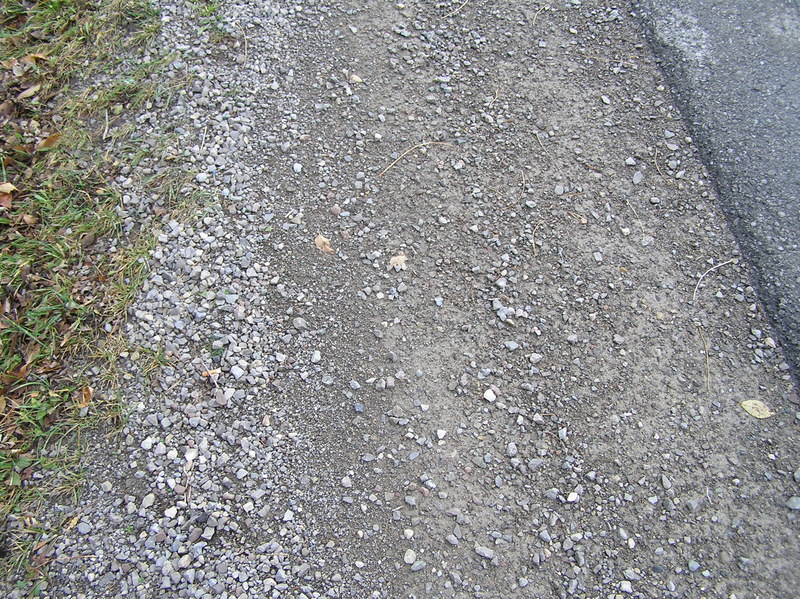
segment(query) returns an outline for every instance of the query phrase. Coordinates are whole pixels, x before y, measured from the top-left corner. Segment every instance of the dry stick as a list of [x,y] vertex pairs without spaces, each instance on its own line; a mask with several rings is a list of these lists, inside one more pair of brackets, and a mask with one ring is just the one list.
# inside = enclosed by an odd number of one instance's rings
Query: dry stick
[[658,162],[658,148],[655,148],[654,159],[654,164],[657,170],[661,176],[664,180],[670,183],[672,183],[672,181],[666,177],[662,171]]
[[697,283],[693,293],[692,299],[693,303],[696,299],[696,296],[700,285],[705,277],[707,275],[711,272],[723,266],[733,262],[737,259],[732,257],[731,259],[710,268],[702,274],[700,278]]
[[497,100],[499,97],[499,88],[496,88],[494,93],[494,97],[489,103],[487,107],[487,108],[491,109],[493,105]]
[[706,369],[707,391],[709,393],[711,392],[710,383],[710,365],[709,350],[707,342],[700,326],[696,324],[696,327],[700,335],[703,342],[706,364]]
[[536,233],[541,225],[545,222],[544,220],[540,220],[535,226],[531,236],[531,241],[533,249],[533,256],[537,258],[537,254],[535,242],[535,237]]
[[636,219],[640,226],[643,235],[646,235],[646,233],[641,220],[638,216],[638,215],[635,209],[632,205],[626,195],[625,199],[626,203],[633,213]]
[[102,135],[102,140],[105,141],[107,137],[108,133],[109,125],[108,111],[106,109],[105,111],[105,126]]
[[532,22],[532,26],[535,26],[537,18],[540,13],[546,9],[546,6],[542,6],[535,14],[533,19]]
[[543,144],[538,132],[536,132],[535,135],[538,142],[545,155],[552,165],[556,167],[560,174],[562,172],[559,166],[555,162]]
[[431,145],[444,145],[452,147],[456,147],[451,144],[447,142],[438,142],[435,141],[431,142],[425,142],[421,143],[409,148],[399,155],[397,159],[396,159],[377,176],[381,177],[392,168],[404,157],[408,154],[417,149]]
[[444,18],[448,18],[455,15],[456,14],[461,11],[468,2],[470,0],[464,0],[464,2],[457,8],[444,16]]

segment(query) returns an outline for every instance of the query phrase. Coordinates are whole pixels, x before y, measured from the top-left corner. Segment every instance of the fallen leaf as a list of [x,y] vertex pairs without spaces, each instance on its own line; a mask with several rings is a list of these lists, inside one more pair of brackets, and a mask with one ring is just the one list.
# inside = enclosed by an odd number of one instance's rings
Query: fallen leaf
[[41,60],[45,60],[47,57],[47,55],[40,53],[33,53],[35,54],[30,54],[19,60],[22,62],[28,64],[35,64],[37,59]]
[[76,526],[78,524],[80,517],[79,515],[75,515],[69,522],[64,532],[66,532],[70,530]]
[[751,415],[757,418],[762,419],[773,416],[775,414],[764,403],[759,400],[748,400],[741,402],[741,406]]
[[48,149],[54,147],[60,139],[62,135],[61,133],[55,133],[39,144],[38,149]]
[[330,254],[334,254],[335,250],[330,246],[330,240],[322,235],[323,234],[318,234],[315,240],[315,244],[317,248],[326,253]]
[[402,253],[392,257],[389,262],[390,268],[394,267],[397,271],[401,270],[405,270],[407,267],[406,263],[407,257]]
[[38,224],[38,220],[35,216],[27,214],[23,214],[25,215],[22,215],[22,220],[28,225],[33,225]]
[[41,84],[35,84],[29,88],[19,94],[16,99],[21,100],[35,95],[41,88]]
[[5,412],[6,404],[6,400],[5,396],[1,395],[0,396],[0,415],[1,415]]
[[77,406],[75,407],[82,408],[88,407],[90,403],[93,396],[94,392],[93,388],[86,386],[81,391],[81,401],[75,405]]
[[0,193],[10,193],[14,191],[17,191],[17,189],[13,184],[6,182],[2,183],[0,183]]
[[12,206],[12,195],[8,193],[0,193],[0,207],[1,207],[7,210],[10,210]]

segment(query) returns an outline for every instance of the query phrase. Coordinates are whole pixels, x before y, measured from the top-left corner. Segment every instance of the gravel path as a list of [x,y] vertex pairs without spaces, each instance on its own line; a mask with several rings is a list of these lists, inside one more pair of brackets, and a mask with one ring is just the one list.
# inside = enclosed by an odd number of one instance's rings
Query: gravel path
[[[168,139],[160,161],[134,168],[120,181],[129,225],[161,229],[150,277],[130,311],[125,335],[136,350],[122,354],[131,417],[121,436],[97,438],[79,504],[55,499],[43,521],[71,523],[39,551],[51,571],[46,597],[366,597],[790,597],[798,583],[800,475],[796,393],[702,166],[627,4],[483,2],[437,3],[223,0],[216,21],[203,20],[189,1],[164,0],[161,51],[177,53],[167,75],[192,81],[169,110],[155,105],[137,119],[143,139]],[[178,221],[163,222],[161,205],[141,184],[145,176],[177,164],[197,174],[194,183],[210,193],[208,205]],[[741,400],[765,401],[776,415],[760,421],[741,409]],[[144,366],[146,350],[166,352],[170,364],[153,372]],[[23,596],[7,582],[6,597]]]

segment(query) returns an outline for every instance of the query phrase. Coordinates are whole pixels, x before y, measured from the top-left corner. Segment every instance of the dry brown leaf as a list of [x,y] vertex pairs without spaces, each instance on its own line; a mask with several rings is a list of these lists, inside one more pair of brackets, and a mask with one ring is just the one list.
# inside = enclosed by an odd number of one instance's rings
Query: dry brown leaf
[[741,406],[751,415],[760,419],[769,418],[775,414],[764,403],[759,400],[748,400],[741,402]]
[[70,530],[76,526],[78,524],[80,517],[78,514],[71,519],[70,520],[64,532],[66,532]]
[[406,263],[407,257],[402,253],[392,257],[389,263],[390,268],[394,267],[397,271],[401,270],[405,270],[407,267]]
[[0,193],[10,193],[18,190],[14,185],[8,182],[3,182],[5,183],[0,183]]
[[27,214],[23,214],[25,215],[22,215],[22,220],[28,225],[33,225],[38,224],[38,220],[35,216]]
[[12,195],[8,193],[0,193],[0,208],[3,208],[7,210],[10,210],[12,206]]
[[82,408],[88,407],[91,402],[94,392],[93,388],[86,386],[81,391],[81,401],[75,405],[77,406],[75,407]]
[[62,135],[61,133],[55,133],[39,144],[38,148],[43,149],[48,149],[54,147],[60,139]]
[[315,240],[315,244],[317,248],[326,253],[330,254],[334,254],[335,250],[331,247],[330,240],[322,235],[323,234],[318,234]]
[[0,415],[1,415],[5,412],[6,404],[6,399],[4,395],[0,395]]
[[16,99],[21,100],[35,95],[41,88],[41,84],[35,84],[19,94]]
[[26,56],[20,59],[21,62],[28,64],[35,64],[37,60],[43,60],[47,59],[47,55],[40,53],[34,53]]

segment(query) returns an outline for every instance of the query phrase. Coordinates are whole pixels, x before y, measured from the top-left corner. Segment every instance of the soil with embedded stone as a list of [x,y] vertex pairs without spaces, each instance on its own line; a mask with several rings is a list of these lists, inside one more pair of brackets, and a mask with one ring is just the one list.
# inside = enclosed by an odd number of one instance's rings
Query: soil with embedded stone
[[[573,1],[552,5],[511,2],[420,3],[224,0],[211,27],[186,2],[164,0],[161,51],[177,53],[166,77],[189,76],[192,81],[170,109],[154,105],[136,119],[145,139],[171,134],[168,149],[120,179],[128,225],[161,229],[149,279],[131,309],[124,333],[132,349],[119,358],[129,374],[122,393],[133,410],[121,435],[97,439],[79,504],[56,498],[40,520],[70,523],[38,550],[51,575],[43,596],[62,597],[789,597],[799,582],[800,448],[795,390],[701,163],[628,5]],[[181,220],[160,221],[160,200],[142,188],[142,167],[156,172],[180,163],[214,200]],[[775,415],[758,420],[740,406],[743,400],[762,400]],[[164,351],[169,364],[150,373],[141,354]]]

